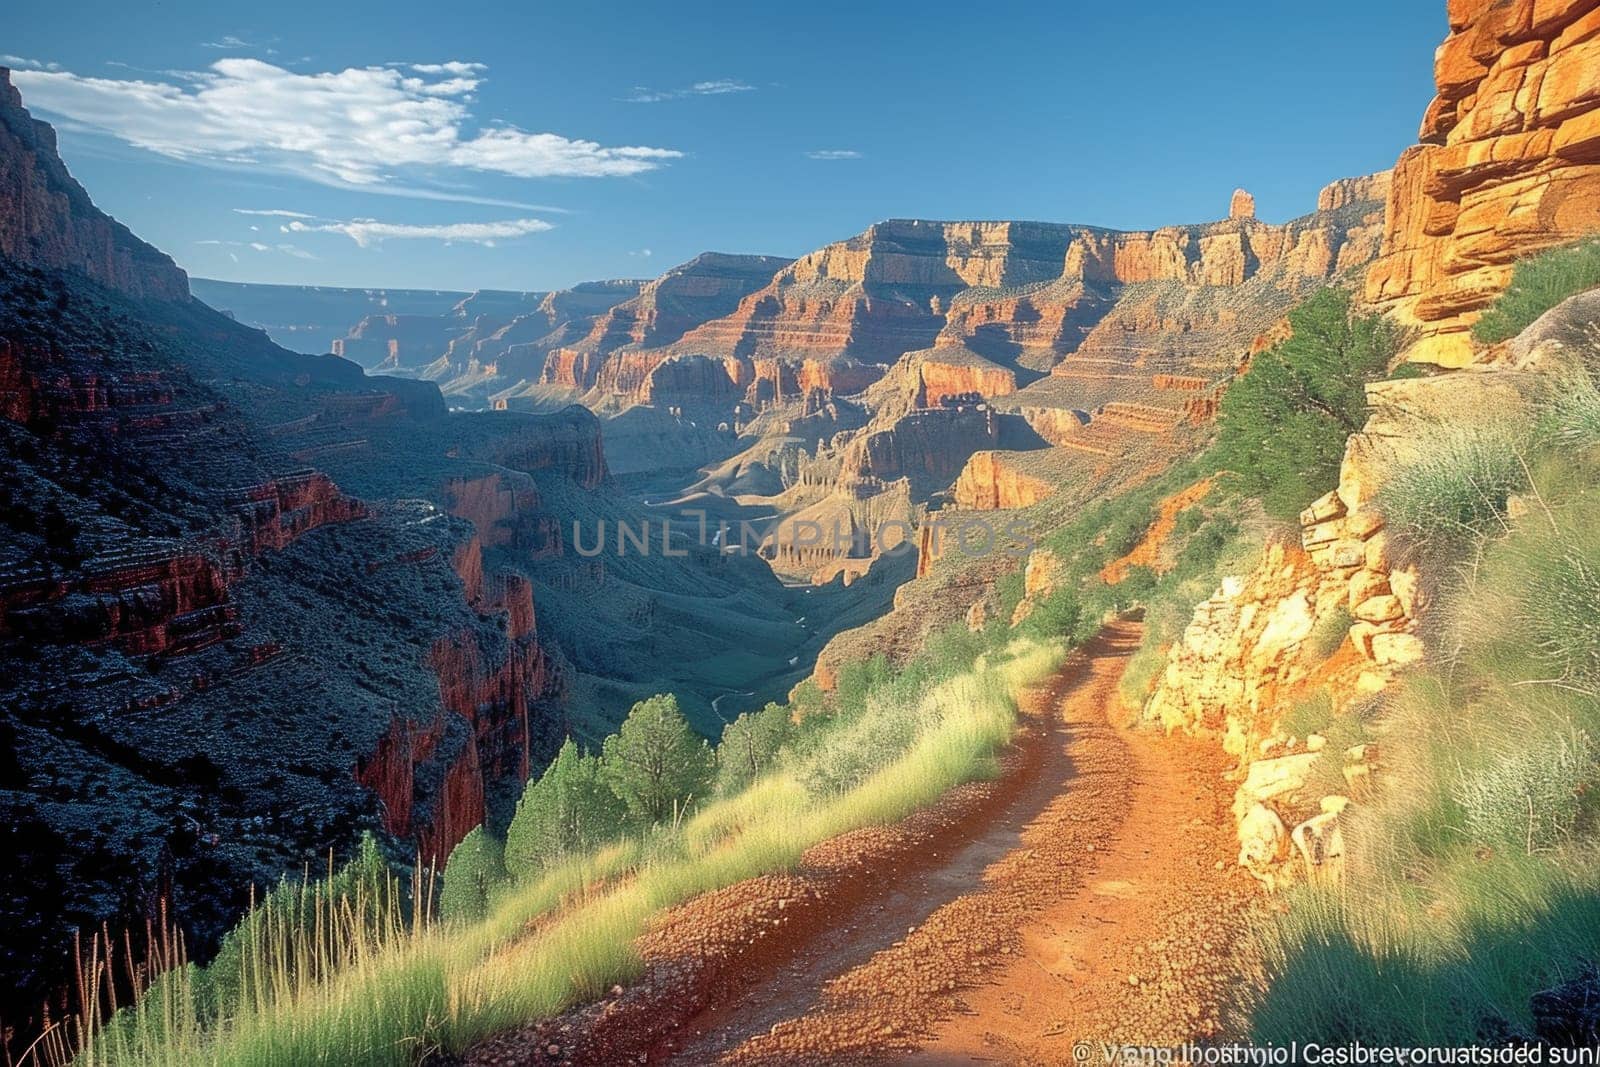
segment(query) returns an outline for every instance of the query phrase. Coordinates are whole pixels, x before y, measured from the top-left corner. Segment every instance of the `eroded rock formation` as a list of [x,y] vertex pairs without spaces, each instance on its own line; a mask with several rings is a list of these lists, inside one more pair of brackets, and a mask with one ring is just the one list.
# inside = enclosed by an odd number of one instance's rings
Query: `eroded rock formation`
[[1600,11],[1590,0],[1456,0],[1449,4],[1450,34],[1435,55],[1436,95],[1423,118],[1419,141],[1398,160],[1390,192],[1381,255],[1366,276],[1366,298],[1421,327],[1421,337],[1409,355],[1415,360],[1462,367],[1474,357],[1467,332],[1487,304],[1507,286],[1514,259],[1600,229]]

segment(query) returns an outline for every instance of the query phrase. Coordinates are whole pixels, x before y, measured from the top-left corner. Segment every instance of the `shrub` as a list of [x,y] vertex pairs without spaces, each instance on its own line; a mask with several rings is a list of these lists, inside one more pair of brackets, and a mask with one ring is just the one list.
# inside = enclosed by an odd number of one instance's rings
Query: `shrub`
[[507,878],[502,844],[480,826],[472,830],[452,851],[444,869],[439,899],[439,913],[444,920],[459,922],[477,921],[486,916],[491,898],[504,884]]
[[1310,650],[1317,659],[1325,659],[1334,654],[1346,640],[1354,620],[1349,611],[1344,605],[1340,605],[1316,622],[1309,639]]
[[1033,605],[1032,609],[1026,617],[1013,631],[1020,636],[1039,639],[1060,638],[1074,639],[1080,636],[1085,620],[1085,611],[1071,588],[1058,588]]
[[1510,285],[1483,314],[1473,328],[1473,338],[1484,343],[1495,343],[1513,338],[1546,312],[1575,294],[1600,285],[1600,239],[1586,241],[1550,250],[1520,261],[1515,267]]
[[1494,847],[1520,849],[1532,854],[1558,846],[1570,837],[1578,813],[1580,790],[1594,772],[1593,750],[1587,735],[1575,734],[1531,746],[1524,738],[1489,760],[1458,787],[1457,800],[1463,815],[1466,833],[1473,842]]
[[1393,529],[1417,543],[1433,542],[1436,549],[1455,549],[1462,543],[1503,527],[1508,497],[1526,486],[1522,441],[1507,428],[1442,426],[1435,427],[1416,455],[1395,467],[1378,490],[1378,506]]
[[714,775],[714,758],[708,745],[693,733],[672,695],[661,695],[636,703],[617,733],[607,738],[602,751],[601,776],[633,816],[651,825],[678,816],[694,798],[704,797]]
[[1288,736],[1304,739],[1311,734],[1325,732],[1333,718],[1332,699],[1326,691],[1319,691],[1296,701],[1282,718],[1281,727]]
[[740,791],[773,766],[781,750],[794,733],[788,707],[769,702],[761,711],[744,713],[726,726],[716,751],[718,793],[727,795]]
[[529,781],[508,828],[504,849],[504,865],[512,877],[522,883],[538,878],[549,865],[574,852],[592,847],[617,835],[625,819],[625,808],[603,775],[600,763],[593,756],[581,755],[570,738],[538,779]]
[[1349,295],[1334,289],[1324,289],[1296,308],[1289,316],[1293,336],[1256,357],[1247,371],[1224,393],[1219,418],[1219,437],[1212,456],[1218,465],[1234,474],[1244,492],[1260,499],[1269,516],[1293,519],[1303,507],[1335,483],[1347,436],[1359,430],[1365,414],[1364,384],[1382,377],[1398,348],[1398,333],[1381,317],[1351,316]]

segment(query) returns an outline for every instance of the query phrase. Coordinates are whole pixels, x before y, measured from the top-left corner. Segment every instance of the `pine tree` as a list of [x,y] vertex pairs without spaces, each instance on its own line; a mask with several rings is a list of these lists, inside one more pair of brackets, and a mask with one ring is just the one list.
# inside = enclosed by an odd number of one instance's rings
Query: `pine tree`
[[769,702],[761,711],[744,713],[726,726],[716,752],[718,765],[718,790],[725,795],[740,791],[772,767],[780,751],[794,733],[789,708]]
[[446,920],[471,921],[483,918],[487,912],[492,896],[506,880],[502,844],[480,826],[471,831],[452,851],[445,866],[439,900],[440,915]]
[[512,876],[522,882],[536,878],[544,868],[566,855],[598,844],[614,836],[624,823],[624,807],[601,776],[600,761],[593,756],[581,755],[574,741],[566,740],[553,761],[536,781],[530,781],[511,821],[505,845],[505,864]]
[[618,731],[604,742],[601,772],[614,793],[621,798],[634,818],[652,824],[675,817],[692,799],[704,796],[712,779],[714,758],[706,742],[693,733],[672,695],[659,695],[636,704]]
[[1384,376],[1388,362],[1399,349],[1395,329],[1376,316],[1352,316],[1349,295],[1332,288],[1319,291],[1289,314],[1292,336],[1254,358],[1248,370],[1225,392],[1220,409],[1218,442],[1214,457],[1218,464],[1234,473],[1245,493],[1259,497],[1270,516],[1292,518],[1326,488],[1335,484],[1347,437],[1359,430],[1366,417],[1365,384]]

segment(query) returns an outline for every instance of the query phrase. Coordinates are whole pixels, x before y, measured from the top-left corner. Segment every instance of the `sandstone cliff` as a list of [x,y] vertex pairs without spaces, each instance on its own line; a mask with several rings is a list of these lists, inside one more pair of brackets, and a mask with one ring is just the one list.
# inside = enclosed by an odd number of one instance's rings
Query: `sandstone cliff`
[[9,68],[0,67],[0,255],[14,262],[38,268],[71,270],[129,296],[178,301],[189,299],[188,276],[167,256],[137,238],[124,226],[94,208],[86,192],[68,172],[56,152],[55,131],[47,124],[32,118],[23,107],[19,91],[11,84]]
[[1437,92],[1422,121],[1418,144],[1401,155],[1390,192],[1381,255],[1366,277],[1366,298],[1422,328],[1410,359],[1460,367],[1474,358],[1467,332],[1483,308],[1507,285],[1514,259],[1600,229],[1600,10],[1587,0],[1456,0],[1449,4],[1450,34],[1438,50],[1435,65]]

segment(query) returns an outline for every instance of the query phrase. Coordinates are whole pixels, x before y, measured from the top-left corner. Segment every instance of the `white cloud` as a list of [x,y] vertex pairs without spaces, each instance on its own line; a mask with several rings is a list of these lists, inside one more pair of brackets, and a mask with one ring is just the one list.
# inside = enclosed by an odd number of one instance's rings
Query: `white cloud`
[[653,103],[694,96],[722,95],[754,91],[756,87],[735,79],[714,79],[696,82],[689,86],[675,89],[654,89],[642,86],[635,86],[629,96],[624,98],[627,103]]
[[814,150],[806,153],[807,158],[814,160],[829,161],[854,160],[863,158],[863,154],[857,150],[841,149],[829,149],[827,150]]
[[541,219],[523,218],[484,223],[413,224],[389,223],[369,219],[309,223],[294,219],[281,228],[284,233],[333,233],[347,236],[364,248],[389,239],[429,239],[450,242],[476,243],[492,247],[497,239],[517,238],[553,229],[551,224]]
[[653,256],[653,250],[649,248],[642,248],[637,250],[628,252],[628,256],[632,256],[646,258]]
[[468,76],[487,70],[487,65],[475,62],[450,61],[442,63],[420,64],[409,64],[409,69],[421,74],[448,74],[456,76]]
[[111,134],[131,144],[171,158],[216,166],[267,166],[329,184],[442,199],[470,197],[402,186],[396,178],[444,170],[488,172],[524,178],[629,176],[652,170],[683,154],[675,150],[643,146],[612,146],[504,125],[477,125],[468,107],[482,65],[455,62],[406,68],[369,67],[301,74],[254,58],[232,57],[219,60],[206,70],[173,75],[172,80],[110,79],[49,70],[19,70],[14,76],[29,106]]
[[0,64],[18,71],[32,70],[57,71],[61,70],[60,63],[40,61],[9,54],[0,54]]
[[[216,246],[230,248],[248,248],[259,253],[263,253],[276,251],[296,258],[313,260],[318,258],[313,254],[292,244],[280,243],[273,245],[257,241],[248,242],[216,239],[203,239],[193,242],[198,246]],[[237,255],[230,251],[229,256],[237,263]]]
[[276,55],[276,50],[261,44],[254,43],[235,35],[225,35],[214,41],[202,42],[201,47],[218,50],[235,50],[258,49],[269,55]]
[[261,209],[233,208],[234,212],[242,215],[255,216],[309,219],[315,217],[307,213],[285,209]]

